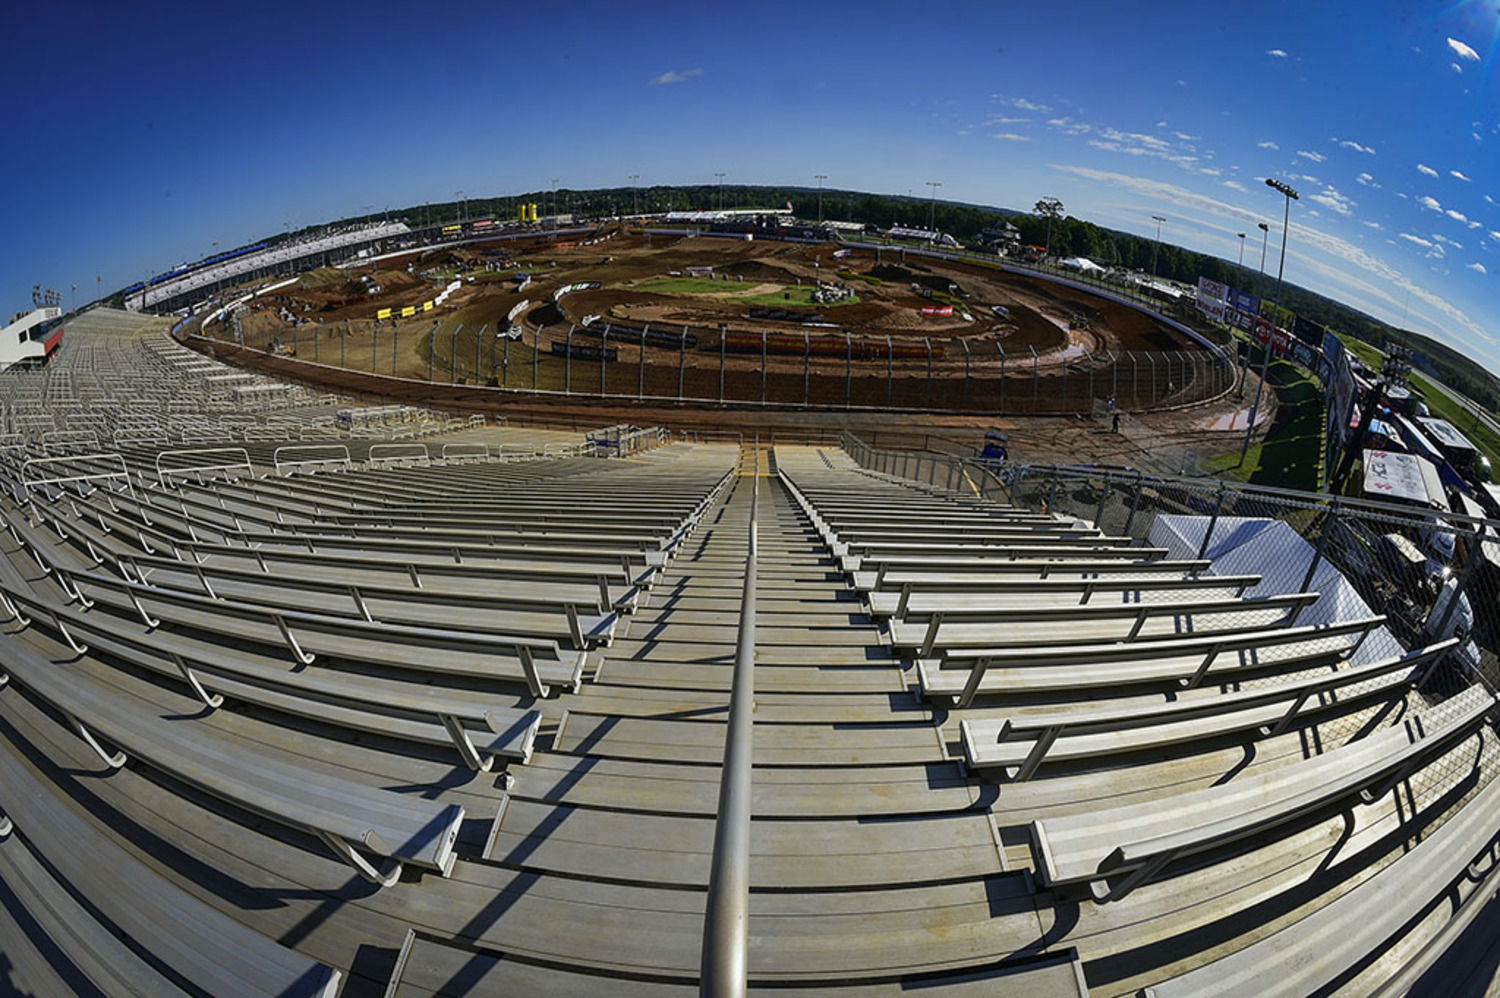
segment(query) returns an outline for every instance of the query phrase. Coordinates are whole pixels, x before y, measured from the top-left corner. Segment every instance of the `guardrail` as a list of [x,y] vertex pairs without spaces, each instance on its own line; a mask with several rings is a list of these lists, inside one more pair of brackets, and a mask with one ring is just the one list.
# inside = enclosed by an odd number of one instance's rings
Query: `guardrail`
[[754,690],[753,669],[755,656],[758,487],[759,476],[752,477],[752,497],[744,581],[723,762],[701,956],[700,995],[716,998],[740,998],[746,994],[748,961],[749,878]]

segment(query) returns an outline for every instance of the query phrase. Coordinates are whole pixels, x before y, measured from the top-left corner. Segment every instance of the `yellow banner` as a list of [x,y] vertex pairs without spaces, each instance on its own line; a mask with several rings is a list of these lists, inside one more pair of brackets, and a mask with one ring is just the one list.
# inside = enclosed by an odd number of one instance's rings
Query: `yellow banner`
[[434,307],[434,302],[430,300],[423,303],[421,307],[422,311],[426,312],[431,311]]
[[410,306],[401,308],[401,317],[411,317],[416,313],[417,309],[413,306]]
[[385,319],[390,317],[392,312],[391,308],[384,308],[377,311],[376,318],[379,319]]

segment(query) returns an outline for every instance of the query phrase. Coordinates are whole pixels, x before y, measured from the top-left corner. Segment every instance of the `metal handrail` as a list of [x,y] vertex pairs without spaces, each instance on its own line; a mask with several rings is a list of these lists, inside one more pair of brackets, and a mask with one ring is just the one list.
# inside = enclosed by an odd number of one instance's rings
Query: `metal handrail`
[[755,651],[758,487],[759,450],[757,446],[743,590],[722,771],[701,956],[700,995],[710,998],[742,998],[747,990],[752,752],[754,697],[753,671]]

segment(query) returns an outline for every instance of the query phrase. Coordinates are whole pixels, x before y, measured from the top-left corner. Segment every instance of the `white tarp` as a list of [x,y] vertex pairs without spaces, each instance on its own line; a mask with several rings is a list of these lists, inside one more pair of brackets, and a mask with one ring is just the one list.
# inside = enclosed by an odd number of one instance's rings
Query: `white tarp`
[[1396,498],[1423,505],[1447,507],[1438,473],[1433,463],[1417,455],[1368,449],[1363,452],[1364,475],[1363,490],[1366,495],[1378,498]]
[[[1262,576],[1262,582],[1246,591],[1247,596],[1267,596],[1298,591],[1316,551],[1288,525],[1275,519],[1223,516],[1216,521],[1205,556],[1212,561],[1211,574],[1218,575],[1253,574]],[[1320,593],[1320,598],[1298,616],[1297,625],[1314,625],[1374,616],[1373,612],[1343,575],[1326,560],[1320,560],[1309,588]],[[1169,558],[1196,558],[1210,517],[1169,514],[1157,515],[1147,542],[1167,549]],[[1385,627],[1373,630],[1353,659],[1359,664],[1399,652],[1400,645]]]

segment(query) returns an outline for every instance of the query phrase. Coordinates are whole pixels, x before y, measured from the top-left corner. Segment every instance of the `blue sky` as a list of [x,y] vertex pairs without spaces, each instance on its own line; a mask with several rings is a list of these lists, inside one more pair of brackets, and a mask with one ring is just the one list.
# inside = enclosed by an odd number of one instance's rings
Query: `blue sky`
[[388,206],[545,188],[554,176],[566,187],[695,182],[799,183],[920,195],[939,180],[941,197],[1022,209],[1053,194],[1076,216],[1149,236],[1164,214],[1164,238],[1236,261],[1246,231],[1246,265],[1259,266],[1258,220],[1273,225],[1268,270],[1275,268],[1282,202],[1263,180],[1272,175],[1296,186],[1286,278],[1447,341],[1500,372],[1500,83],[1500,19],[1494,3],[1412,7],[1380,2],[1310,4],[869,2],[855,4],[550,2],[524,4],[117,5],[72,3],[14,12],[3,69],[9,148],[0,163],[10,236],[0,248],[0,310],[20,309],[37,281],[90,298],[98,276],[106,292],[186,260],[281,230]]

